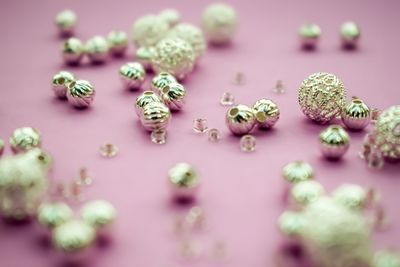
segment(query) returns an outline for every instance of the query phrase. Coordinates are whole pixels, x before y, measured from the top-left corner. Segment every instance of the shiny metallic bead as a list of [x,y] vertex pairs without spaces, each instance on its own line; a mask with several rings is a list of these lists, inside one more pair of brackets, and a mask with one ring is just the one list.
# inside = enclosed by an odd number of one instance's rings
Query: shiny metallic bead
[[278,221],[279,227],[282,233],[289,236],[295,236],[301,233],[304,222],[305,224],[303,217],[301,213],[290,211],[286,211],[280,216]]
[[355,48],[357,45],[361,35],[361,31],[358,25],[354,22],[346,22],[341,25],[340,32],[340,34],[342,41],[343,46],[349,48]]
[[51,229],[60,225],[72,219],[73,217],[73,212],[70,207],[66,204],[61,202],[58,202],[54,203],[45,203],[41,204],[38,210],[37,218],[40,225]]
[[75,80],[75,76],[71,73],[67,71],[60,71],[60,72],[54,75],[52,79],[52,88],[54,93],[57,98],[66,98],[67,91],[68,89],[67,85],[71,82]]
[[120,67],[119,72],[120,77],[126,88],[131,89],[139,89],[142,85],[144,82],[146,77],[146,73],[144,68],[140,63],[136,62],[128,62]]
[[284,166],[283,171],[283,176],[288,182],[293,183],[297,183],[309,180],[313,178],[314,174],[314,172],[312,166],[308,163],[304,161],[293,161],[295,162],[291,162]]
[[385,158],[393,160],[400,160],[400,105],[392,106],[383,111],[379,117],[375,125],[376,139],[375,143],[378,148],[381,152]]
[[179,23],[169,31],[167,36],[171,38],[179,38],[188,42],[192,47],[194,52],[195,60],[196,60],[205,52],[207,45],[202,30],[196,26],[193,25],[188,23]]
[[77,80],[72,82],[68,84],[67,98],[69,103],[74,106],[79,108],[83,108],[87,107],[91,105],[94,99],[95,95],[95,90],[94,88],[89,81],[83,80]]
[[169,29],[169,25],[167,21],[165,21],[162,17],[154,15],[147,15],[139,18],[134,22],[132,32],[132,38],[136,46],[136,47],[140,47],[144,46],[146,47],[155,45],[161,40],[165,37]]
[[169,27],[171,28],[178,24],[180,22],[181,18],[181,16],[179,12],[175,9],[164,9],[159,13],[159,17],[168,23]]
[[299,204],[306,205],[316,200],[325,194],[325,190],[321,184],[313,180],[309,180],[307,181],[303,181],[295,184],[292,189],[291,191],[291,195],[294,201]]
[[109,54],[109,46],[107,40],[102,36],[95,36],[91,38],[86,42],[85,49],[90,61],[95,64],[97,64],[104,63],[108,58]]
[[144,91],[143,93],[136,98],[135,104],[135,108],[136,114],[140,117],[144,107],[148,104],[151,103],[155,102],[162,103],[162,101],[159,96],[155,93],[151,91]]
[[361,100],[359,99],[353,99],[350,103],[346,105],[341,114],[341,118],[344,124],[348,129],[353,130],[361,130],[367,127],[369,124],[371,120],[371,116],[369,107]]
[[165,38],[158,43],[155,47],[155,53],[152,59],[152,65],[153,69],[157,72],[168,72],[173,75],[178,79],[184,79],[186,75],[190,73],[193,69],[195,61],[195,54],[193,49],[191,45],[186,41],[179,38]]
[[41,137],[39,132],[36,128],[28,127],[21,127],[23,128],[19,128],[15,129],[9,140],[9,142],[11,146],[12,151],[15,153],[25,152],[33,148],[40,147],[41,143]]
[[172,187],[173,191],[175,197],[180,198],[189,198],[194,197],[194,195],[198,189],[200,183],[200,179],[196,171],[190,164],[186,163],[179,163],[169,170],[168,174],[169,182]]
[[147,70],[152,70],[151,61],[155,53],[155,49],[152,45],[151,47],[140,47],[136,49],[135,56],[136,60],[143,65],[143,67]]
[[326,158],[331,159],[338,159],[342,157],[347,151],[349,147],[350,138],[346,131],[342,127],[338,125],[331,125],[321,132],[319,136],[320,144],[320,148],[322,153]]
[[315,73],[306,78],[302,83],[299,89],[299,95],[298,100],[302,111],[309,119],[322,123],[326,123],[339,115],[346,104],[346,93],[344,85],[335,75],[322,72]]
[[229,43],[232,39],[236,31],[238,23],[238,18],[236,12],[233,7],[224,3],[216,3],[208,6],[204,11],[202,15],[202,20],[201,25],[207,40],[210,43],[219,45]]
[[155,76],[152,80],[151,86],[155,93],[159,94],[163,88],[171,83],[177,82],[176,78],[172,75],[166,72],[161,72]]
[[80,252],[90,247],[94,241],[96,236],[95,233],[95,229],[86,223],[80,220],[70,220],[60,225],[53,230],[53,242],[56,248],[62,251],[67,253],[71,253]]
[[57,14],[57,15],[55,19],[56,26],[57,26],[62,36],[72,36],[74,33],[75,27],[77,23],[77,17],[74,11],[70,10],[64,10]]
[[308,49],[314,49],[316,46],[318,42],[321,35],[321,30],[319,26],[315,24],[309,23],[307,23],[302,25],[299,29],[298,33],[300,38],[302,47]]
[[140,119],[142,126],[147,130],[151,132],[157,129],[166,129],[170,121],[171,117],[171,113],[169,109],[165,104],[158,102],[151,102],[144,106],[144,107],[141,114]]
[[95,229],[99,230],[108,227],[113,223],[116,218],[116,210],[112,204],[107,201],[103,200],[92,201],[87,203],[81,208],[80,213],[82,220]]
[[65,63],[72,65],[79,64],[81,61],[85,53],[85,48],[82,42],[77,38],[73,38],[73,37],[66,40],[65,40],[62,46],[62,53]]
[[255,115],[256,120],[258,128],[267,129],[273,127],[278,120],[280,115],[280,111],[278,106],[271,100],[267,99],[259,99],[253,106],[253,111]]
[[226,124],[228,128],[233,134],[238,135],[242,135],[247,134],[254,128],[256,121],[255,115],[252,111],[252,109],[247,106],[243,105],[240,104],[232,107],[227,111],[226,116]]
[[4,151],[5,144],[3,139],[0,138],[0,157],[1,157]]
[[111,31],[107,36],[107,40],[110,54],[117,57],[122,56],[125,54],[128,47],[128,39],[127,34],[123,31]]
[[160,96],[165,105],[172,111],[177,111],[182,109],[185,103],[186,90],[185,90],[184,86],[176,82],[173,82],[163,87],[160,92]]
[[362,187],[358,185],[352,184],[343,184],[335,190],[332,194],[333,199],[339,203],[351,209],[359,209],[363,208],[366,203],[367,199],[367,191]]

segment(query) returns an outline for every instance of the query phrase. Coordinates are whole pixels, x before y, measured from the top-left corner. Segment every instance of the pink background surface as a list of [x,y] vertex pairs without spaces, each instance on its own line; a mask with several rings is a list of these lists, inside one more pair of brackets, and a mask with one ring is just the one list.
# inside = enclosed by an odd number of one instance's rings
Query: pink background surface
[[[71,8],[77,12],[79,19],[77,35],[84,39],[116,29],[130,31],[133,21],[140,16],[169,7],[177,8],[185,21],[198,24],[202,11],[211,1],[155,1],[100,1],[42,1],[2,0],[0,4],[0,27],[2,36],[0,55],[0,137],[6,140],[15,128],[23,126],[36,126],[42,133],[43,145],[55,158],[54,178],[66,181],[75,177],[80,167],[87,167],[95,182],[87,191],[89,199],[102,198],[111,201],[118,210],[119,216],[114,229],[112,244],[100,252],[89,266],[112,266],[125,267],[136,266],[161,267],[176,266],[179,240],[171,234],[172,219],[176,211],[170,203],[166,177],[168,169],[176,163],[183,161],[193,164],[201,176],[203,183],[197,204],[205,209],[210,229],[193,237],[203,248],[202,258],[190,266],[212,266],[251,267],[272,266],[274,253],[281,238],[276,227],[277,218],[284,208],[281,199],[285,185],[281,177],[282,166],[293,160],[307,160],[315,167],[317,180],[331,190],[345,181],[374,187],[380,191],[392,225],[387,231],[375,234],[377,248],[400,246],[400,219],[398,206],[400,182],[398,165],[390,165],[381,171],[368,170],[365,163],[356,156],[364,133],[351,133],[351,149],[342,161],[332,163],[321,159],[317,144],[317,135],[324,128],[306,120],[300,111],[297,102],[297,89],[302,80],[312,72],[323,71],[335,73],[343,80],[350,96],[359,96],[373,107],[383,108],[400,103],[398,84],[400,34],[397,28],[400,22],[398,1],[286,1],[230,1],[240,14],[240,27],[233,45],[225,48],[210,48],[200,62],[197,69],[185,82],[188,92],[186,111],[174,115],[169,130],[168,143],[163,146],[153,145],[136,120],[132,104],[139,92],[127,92],[123,90],[117,74],[119,66],[129,59],[113,60],[103,66],[84,66],[73,68],[63,66],[59,49],[60,45],[53,22],[56,13],[65,8]],[[272,98],[281,108],[281,118],[273,131],[257,134],[257,152],[250,154],[241,153],[238,147],[239,139],[230,135],[224,124],[225,108],[219,105],[219,97],[226,91],[233,92],[238,103],[251,104],[261,97]],[[31,225],[11,226],[0,222],[0,259],[2,267],[42,266],[57,266],[58,262],[52,257],[52,250],[39,244],[37,231]],[[50,86],[51,76],[61,69],[71,70],[79,77],[89,80],[95,85],[97,93],[93,107],[87,110],[76,110],[66,103],[53,98]],[[311,21],[318,23],[324,32],[317,52],[309,53],[299,50],[296,32],[300,24]],[[338,28],[345,20],[354,20],[361,25],[363,32],[360,49],[356,51],[344,51],[339,48]],[[197,117],[207,118],[210,126],[221,130],[223,138],[220,143],[209,143],[206,137],[192,133],[192,120]],[[228,261],[220,263],[214,262],[207,255],[212,244],[220,239],[227,243]],[[120,148],[118,156],[112,159],[104,159],[98,154],[99,145],[110,141]],[[287,94],[277,95],[270,91],[277,79],[282,79],[287,88]],[[245,73],[247,82],[244,86],[234,86],[231,81],[238,70]]]

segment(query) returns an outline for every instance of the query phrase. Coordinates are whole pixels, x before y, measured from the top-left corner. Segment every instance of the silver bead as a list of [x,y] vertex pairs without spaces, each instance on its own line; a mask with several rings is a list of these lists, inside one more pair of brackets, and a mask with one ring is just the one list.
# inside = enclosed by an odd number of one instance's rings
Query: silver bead
[[346,22],[341,25],[340,32],[341,37],[343,46],[346,48],[355,48],[361,35],[361,31],[358,25],[354,22]]
[[66,204],[61,202],[56,202],[58,203],[45,203],[41,204],[38,210],[38,214],[37,217],[39,224],[47,228],[53,228],[58,226],[72,219],[73,217],[73,213],[70,207]]
[[157,72],[168,72],[173,75],[178,79],[184,79],[186,75],[192,71],[194,66],[195,59],[195,55],[193,49],[190,44],[186,41],[179,38],[165,38],[158,43],[155,47],[155,53],[152,59],[152,65],[153,69]]
[[162,103],[162,101],[159,96],[155,93],[151,91],[144,91],[143,93],[136,98],[135,105],[135,109],[136,113],[140,118],[141,112],[142,114],[143,109],[147,104],[155,102]]
[[174,27],[169,31],[167,36],[171,38],[179,38],[184,40],[188,42],[192,47],[194,52],[195,60],[197,60],[205,51],[207,46],[202,30],[196,26],[186,23],[180,23]]
[[163,101],[168,108],[173,111],[177,111],[182,109],[185,103],[186,90],[185,90],[184,86],[176,82],[172,82],[162,88],[160,92],[160,96]]
[[310,23],[306,23],[300,27],[298,32],[301,42],[302,47],[306,49],[314,49],[316,46],[318,42],[321,35],[321,30],[319,26],[315,24]]
[[60,225],[53,230],[53,242],[56,248],[64,252],[69,253],[73,253],[80,252],[84,250],[91,246],[95,239],[95,229],[86,223],[82,221],[78,220],[70,220]]
[[177,82],[176,78],[172,75],[166,72],[161,72],[155,76],[152,80],[151,86],[154,91],[154,92],[159,93],[165,86],[170,84],[171,83]]
[[309,118],[317,122],[324,123],[328,122],[339,115],[344,107],[346,102],[346,91],[343,84],[338,77],[332,74],[321,72],[315,73],[306,78],[302,83],[299,89],[299,95],[298,99],[302,112]]
[[57,98],[66,98],[67,89],[68,89],[67,85],[71,82],[75,80],[75,76],[71,73],[67,71],[60,71],[60,72],[54,75],[52,79],[52,87],[54,94]]
[[152,70],[151,61],[155,53],[155,48],[151,46],[152,47],[140,47],[136,49],[135,56],[136,60],[143,65],[143,67],[147,70]]
[[253,112],[254,112],[258,127],[262,129],[267,129],[273,127],[278,120],[280,115],[280,111],[278,107],[272,100],[266,99],[259,99],[253,106]]
[[331,159],[338,159],[342,157],[347,151],[349,147],[349,142],[350,138],[346,131],[339,125],[331,125],[321,132],[319,137],[320,143],[320,148],[322,153],[326,158]]
[[74,33],[75,27],[77,23],[77,17],[75,13],[71,10],[64,10],[57,14],[57,15],[55,19],[56,26],[57,26],[62,36],[72,36]]
[[113,205],[107,201],[103,200],[92,201],[87,203],[81,208],[80,213],[82,220],[95,229],[98,230],[108,227],[113,223],[116,217],[116,211]]
[[79,108],[83,108],[87,107],[91,105],[94,99],[95,95],[95,90],[94,88],[89,81],[83,80],[77,80],[72,82],[68,84],[67,98],[69,103],[74,106]]
[[65,40],[62,47],[62,53],[65,63],[73,65],[78,64],[80,63],[85,53],[85,49],[83,43],[77,38],[70,38],[66,40]]
[[119,74],[123,83],[124,83],[125,87],[129,89],[139,89],[145,81],[146,73],[143,66],[140,63],[136,62],[130,62],[121,66],[119,70]]
[[302,228],[305,222],[301,213],[297,212],[290,211],[286,211],[279,217],[278,224],[279,222],[279,227],[282,233],[288,236],[295,236],[300,234],[302,230]]
[[117,57],[122,56],[125,54],[128,47],[128,39],[127,34],[123,31],[111,31],[107,36],[107,40],[110,54]]
[[171,28],[180,22],[181,16],[179,12],[177,10],[173,9],[164,9],[159,13],[159,17],[168,23],[169,27]]
[[314,175],[314,172],[312,166],[308,163],[304,161],[293,161],[295,162],[291,162],[284,166],[283,171],[283,177],[289,182],[294,184],[312,179]]
[[332,194],[333,199],[339,203],[351,209],[360,209],[366,204],[367,198],[367,194],[366,190],[362,187],[358,185],[352,184],[343,184],[335,190]]
[[135,21],[133,26],[132,33],[132,38],[136,46],[136,47],[140,47],[144,46],[146,47],[155,45],[161,40],[165,37],[169,29],[169,24],[162,18],[158,16],[152,15],[147,15],[142,17],[141,17]]
[[375,143],[378,148],[381,152],[385,158],[393,160],[400,160],[400,105],[392,106],[383,111],[379,117],[375,125],[376,139]]
[[344,124],[348,129],[353,130],[361,130],[365,128],[369,125],[371,119],[370,110],[369,108],[362,100],[358,99],[353,99],[350,103],[346,105],[341,114],[341,118]]
[[91,62],[95,64],[104,63],[108,58],[109,54],[109,46],[107,41],[104,37],[100,36],[94,36],[87,41],[85,47],[86,52]]
[[232,107],[227,111],[226,116],[226,124],[228,128],[233,134],[238,135],[243,135],[248,133],[254,128],[256,121],[254,114],[252,111],[252,109],[247,106],[243,105],[237,105]]
[[171,118],[171,113],[169,109],[165,104],[157,102],[151,102],[144,106],[143,110],[141,114],[140,119],[142,125],[146,130],[151,131],[162,129],[166,129],[168,125]]
[[41,137],[39,132],[36,128],[28,127],[21,127],[23,128],[18,128],[14,130],[9,140],[9,142],[11,146],[12,151],[15,153],[25,152],[31,149],[38,147],[40,147],[41,143]]
[[172,188],[174,196],[178,198],[192,198],[195,194],[199,187],[200,180],[194,168],[190,164],[186,163],[179,163],[169,170],[168,174],[169,182]]
[[306,205],[316,200],[325,194],[325,190],[321,184],[313,180],[307,180],[309,181],[305,181],[298,183],[296,183],[293,187],[291,191],[291,195],[294,201],[298,203],[299,204]]

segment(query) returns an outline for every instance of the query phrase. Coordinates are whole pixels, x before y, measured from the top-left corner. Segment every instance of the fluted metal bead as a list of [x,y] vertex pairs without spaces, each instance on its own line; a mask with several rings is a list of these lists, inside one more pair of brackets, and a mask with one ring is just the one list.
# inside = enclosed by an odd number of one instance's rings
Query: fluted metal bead
[[176,82],[172,82],[162,88],[160,92],[160,96],[163,101],[168,108],[173,111],[177,111],[182,109],[185,103],[186,90],[185,90],[184,86]]
[[285,211],[279,218],[278,222],[279,224],[280,231],[284,234],[288,236],[295,236],[300,234],[302,230],[302,228],[305,222],[301,213],[297,212],[289,211]]
[[168,23],[169,27],[171,28],[180,22],[181,16],[179,12],[175,9],[171,9],[169,8],[163,10],[159,13],[159,17],[161,17],[164,21]]
[[135,108],[136,114],[140,117],[144,107],[148,104],[151,103],[155,102],[162,103],[162,101],[158,95],[152,91],[144,91],[143,93],[136,98],[135,104]]
[[132,38],[137,48],[144,46],[146,47],[155,45],[161,40],[165,37],[169,29],[169,24],[162,18],[158,16],[154,15],[147,15],[139,18],[134,22],[132,32]]
[[338,125],[333,125],[328,127],[320,133],[319,139],[320,141],[320,148],[322,153],[326,158],[331,159],[338,159],[342,157],[347,151],[349,147],[350,138],[346,131],[342,127]]
[[41,137],[39,132],[36,128],[28,127],[21,127],[23,128],[18,128],[14,130],[9,140],[9,142],[11,146],[12,151],[15,153],[25,152],[34,148],[39,147],[40,147],[41,143]]
[[62,98],[60,99],[66,98],[67,91],[68,89],[67,85],[71,82],[75,80],[75,76],[71,73],[67,71],[60,71],[60,72],[54,75],[52,79],[52,87],[54,94],[57,98]]
[[367,198],[367,191],[362,187],[358,185],[354,184],[343,184],[335,190],[332,194],[333,199],[339,203],[351,209],[360,209],[366,204]]
[[171,83],[177,82],[176,78],[172,75],[166,72],[161,72],[155,76],[152,80],[151,86],[155,93],[156,92],[158,95],[160,92],[165,86],[170,84]]
[[103,63],[108,59],[109,55],[109,46],[107,40],[102,36],[94,36],[87,41],[85,46],[85,50],[89,58],[89,59],[92,63],[97,64]]
[[351,22],[346,22],[342,24],[340,30],[340,34],[342,41],[343,46],[349,48],[355,48],[357,45],[361,35],[361,31],[359,26],[354,22],[349,21]]
[[62,53],[64,61],[68,64],[75,65],[80,63],[85,53],[85,49],[84,45],[80,39],[72,37],[65,40],[62,46]]
[[226,124],[228,128],[233,134],[238,135],[243,135],[248,133],[254,128],[256,121],[255,116],[252,110],[252,109],[247,106],[243,105],[240,104],[232,107],[227,111],[226,116]]
[[57,26],[62,36],[72,36],[74,33],[75,27],[77,23],[77,17],[74,11],[70,10],[64,10],[57,14],[57,15],[55,19],[56,26]]
[[70,207],[66,204],[61,202],[58,202],[54,203],[45,203],[41,204],[38,210],[38,214],[37,217],[39,224],[47,228],[51,229],[60,225],[72,219],[73,217],[73,212]]
[[309,181],[305,181],[295,184],[293,187],[291,191],[291,195],[294,201],[298,203],[299,204],[306,205],[316,200],[325,194],[325,190],[321,184],[313,180],[307,180]]
[[69,103],[74,106],[79,108],[83,108],[87,107],[91,105],[94,99],[95,95],[95,90],[94,88],[89,81],[83,80],[77,80],[72,82],[68,84],[67,98]]
[[276,103],[275,104],[272,100],[266,99],[259,99],[253,106],[253,110],[257,122],[257,126],[262,129],[267,129],[273,127],[278,120],[280,115],[280,111],[279,108]]
[[155,48],[152,46],[148,47],[140,47],[136,49],[135,55],[135,59],[140,63],[141,63],[146,70],[152,70],[152,68],[151,61],[155,53]]
[[171,117],[171,113],[169,109],[164,103],[156,102],[151,102],[144,106],[144,107],[141,114],[140,119],[142,125],[146,130],[151,132],[155,130],[166,129],[170,121]]
[[128,39],[127,34],[123,31],[111,31],[107,36],[107,40],[110,54],[117,57],[122,56],[125,54],[128,47]]
[[207,45],[202,30],[196,26],[193,25],[188,23],[179,23],[168,32],[168,37],[173,38],[178,38],[182,39],[186,41],[192,46],[196,60],[205,52]]
[[353,130],[361,130],[365,128],[369,125],[371,118],[370,110],[369,108],[362,100],[358,99],[353,99],[350,103],[346,105],[341,114],[341,117],[344,124],[348,129]]
[[339,116],[346,103],[346,90],[339,78],[332,74],[322,72],[315,73],[306,78],[302,83],[299,89],[299,95],[298,99],[302,112],[310,119],[322,123],[326,123],[338,116]]
[[307,23],[305,24],[304,24],[300,27],[298,32],[300,39],[302,47],[308,49],[314,49],[316,46],[320,38],[321,34],[321,30],[319,26],[315,24],[311,23]]
[[194,197],[199,187],[200,179],[196,171],[190,164],[186,163],[179,163],[169,170],[168,174],[169,182],[171,186],[173,191],[174,197],[181,198],[190,198]]
[[121,78],[122,81],[127,89],[139,89],[142,85],[144,82],[146,77],[146,73],[144,68],[140,63],[136,62],[130,62],[121,66],[119,70],[119,74]]
[[283,176],[288,182],[293,183],[297,183],[309,180],[313,178],[314,174],[314,172],[312,166],[308,163],[304,161],[293,161],[295,162],[291,162],[284,166],[283,171]]
[[103,229],[110,226],[114,221],[116,217],[116,210],[112,204],[107,201],[103,200],[92,201],[87,203],[81,208],[80,213],[82,220],[92,227],[97,230]]
[[56,248],[64,252],[68,253],[72,253],[81,252],[91,246],[95,239],[95,229],[83,221],[74,219],[66,222],[53,229],[53,242]]

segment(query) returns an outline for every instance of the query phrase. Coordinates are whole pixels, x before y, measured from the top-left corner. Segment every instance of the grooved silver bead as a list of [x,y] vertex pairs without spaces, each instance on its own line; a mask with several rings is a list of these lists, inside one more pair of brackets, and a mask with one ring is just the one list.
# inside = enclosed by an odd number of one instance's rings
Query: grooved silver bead
[[351,48],[355,48],[357,45],[361,35],[361,31],[359,26],[354,22],[349,21],[351,22],[346,22],[341,25],[340,32],[341,37],[343,46],[346,47]]
[[136,62],[130,62],[121,66],[119,70],[119,74],[124,85],[129,89],[139,89],[142,85],[145,80],[146,74],[144,68],[140,63]]
[[136,98],[135,104],[135,108],[136,114],[140,117],[144,107],[148,104],[154,102],[162,103],[162,102],[159,96],[155,93],[151,91],[144,91],[143,93]]
[[163,101],[168,108],[173,111],[177,111],[182,109],[185,103],[184,100],[186,95],[186,91],[183,85],[180,84],[176,82],[172,82],[162,88],[160,92],[160,96]]
[[233,134],[238,135],[243,135],[248,133],[254,128],[256,121],[255,116],[252,110],[252,109],[247,106],[243,105],[237,105],[232,107],[227,111],[226,116],[226,124],[228,128]]
[[109,50],[109,46],[107,41],[104,37],[100,36],[94,36],[87,41],[85,47],[86,52],[91,62],[95,64],[102,63],[103,63],[108,59],[109,53],[108,55]]
[[94,200],[96,201],[91,201],[87,203],[81,208],[80,213],[82,220],[95,229],[98,230],[108,227],[113,223],[116,217],[116,210],[112,204],[107,201],[103,200]]
[[384,157],[393,160],[400,160],[400,105],[396,106],[392,106],[383,111],[379,117],[375,125],[376,139],[376,145],[382,153]]
[[329,159],[338,159],[342,157],[347,151],[349,147],[349,142],[350,138],[346,131],[339,125],[331,125],[321,132],[319,138],[321,151],[324,156]]
[[79,252],[84,250],[88,248],[94,242],[95,238],[95,229],[83,221],[74,219],[75,220],[70,220],[60,225],[53,230],[53,242],[56,248],[64,252],[70,253]]
[[73,213],[70,207],[66,204],[61,202],[56,202],[58,203],[45,203],[41,204],[38,210],[38,214],[37,217],[39,224],[45,227],[49,228],[53,228],[58,226],[68,221],[73,218]]
[[75,13],[71,10],[64,10],[57,14],[57,15],[55,19],[56,26],[57,26],[62,36],[72,36],[74,33],[75,27],[77,23],[77,17]]
[[161,72],[155,76],[152,80],[151,86],[154,92],[156,92],[158,95],[162,89],[167,85],[174,82],[177,82],[176,78],[172,75],[166,72]]
[[65,40],[62,46],[62,55],[65,62],[65,63],[73,65],[78,64],[80,63],[85,53],[85,49],[83,43],[77,38],[73,38],[73,37],[66,40]]
[[166,129],[168,125],[171,118],[171,113],[168,107],[164,104],[160,102],[151,102],[144,106],[143,110],[141,114],[140,119],[142,125],[146,130],[151,132],[155,130]]
[[192,46],[196,61],[205,51],[207,46],[202,30],[196,26],[193,25],[188,23],[182,23],[178,24],[174,27],[168,32],[168,37],[173,38],[180,38],[186,41]]
[[350,103],[346,105],[341,114],[341,118],[346,127],[351,130],[361,130],[365,128],[369,125],[371,119],[369,107],[361,100],[359,99],[353,99]]
[[165,37],[169,29],[168,23],[162,18],[158,16],[154,15],[147,15],[142,17],[141,17],[135,21],[133,26],[132,33],[132,38],[136,46],[136,47],[140,47],[144,46],[146,47],[155,45],[161,40]]
[[75,76],[71,73],[67,71],[60,71],[60,72],[54,75],[52,79],[52,87],[54,94],[57,98],[66,98],[67,89],[67,85],[71,82],[75,80]]
[[41,138],[40,133],[36,128],[28,127],[22,127],[14,130],[9,140],[9,142],[11,146],[12,151],[15,153],[25,152],[34,148],[42,146],[41,145]]
[[321,30],[319,26],[315,24],[311,23],[306,23],[301,26],[298,31],[301,43],[303,47],[303,48],[314,49],[316,46],[320,38],[321,34]]
[[68,102],[72,105],[79,108],[84,108],[90,106],[94,99],[95,94],[95,90],[94,88],[89,81],[83,80],[77,80],[70,83],[69,83],[68,87],[67,96]]
[[110,54],[114,56],[122,56],[125,54],[128,47],[128,39],[127,34],[123,31],[111,31],[107,36],[107,40]]
[[280,111],[278,107],[272,100],[266,99],[259,99],[253,106],[253,112],[254,112],[258,127],[262,129],[267,129],[273,127],[278,120],[280,115]]

